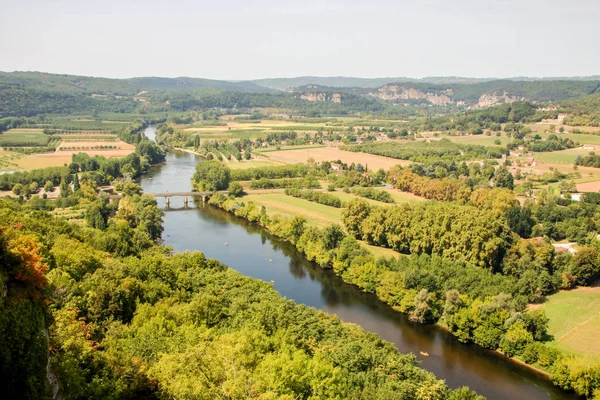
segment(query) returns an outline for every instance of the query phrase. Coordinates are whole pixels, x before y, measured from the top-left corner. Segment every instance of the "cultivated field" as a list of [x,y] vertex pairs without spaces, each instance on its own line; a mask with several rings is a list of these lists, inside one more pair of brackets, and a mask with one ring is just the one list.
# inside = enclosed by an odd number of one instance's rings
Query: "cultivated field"
[[336,147],[325,147],[319,148],[278,151],[268,153],[269,158],[286,163],[306,163],[307,159],[311,157],[317,162],[339,160],[348,164],[355,163],[360,163],[364,166],[368,166],[369,170],[376,170],[381,168],[387,170],[396,165],[409,165],[410,161],[399,160],[391,158],[363,153],[350,152],[341,150]]
[[548,152],[539,152],[533,153],[532,157],[536,159],[536,161],[554,164],[568,164],[573,165],[577,157],[586,155],[591,151],[589,150],[583,149],[583,146],[578,148],[568,149],[558,151]]
[[[511,140],[511,138],[504,136],[500,136],[498,137],[494,135],[488,136],[483,134],[481,135],[455,136],[451,136],[445,135],[440,137],[439,139],[444,138],[457,143],[467,145],[479,145],[486,146],[499,147],[506,146]],[[501,144],[495,144],[499,140]]]
[[569,291],[562,291],[549,297],[544,306],[546,314],[549,319],[549,334],[554,337],[553,346],[561,350],[576,354],[600,359],[600,342],[596,340],[590,340],[590,338],[600,338],[600,287],[583,287]]

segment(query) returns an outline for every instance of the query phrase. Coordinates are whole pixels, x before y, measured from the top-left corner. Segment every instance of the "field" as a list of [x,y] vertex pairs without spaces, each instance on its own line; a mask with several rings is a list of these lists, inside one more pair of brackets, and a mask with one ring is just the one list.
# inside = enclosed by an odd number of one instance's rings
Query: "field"
[[254,161],[246,162],[248,161],[238,162],[233,162],[227,163],[227,166],[231,169],[245,169],[263,167],[269,167],[274,166],[281,165],[281,163],[272,162],[267,160],[260,160],[258,161]]
[[[481,135],[457,136],[451,136],[445,135],[442,137],[449,140],[460,144],[469,145],[479,145],[497,147],[506,146],[512,139],[506,136],[502,136],[498,137],[493,134],[490,136],[485,135]],[[500,145],[496,144],[496,140],[499,140],[501,144]]]
[[275,193],[271,194],[252,194],[244,196],[244,200],[252,201],[258,204],[265,206],[269,214],[280,214],[292,217],[298,215],[306,217],[309,224],[320,226],[326,226],[332,223],[340,223],[342,209],[323,205],[305,200],[288,196],[282,193]]
[[583,287],[569,291],[562,291],[549,297],[544,306],[546,314],[549,319],[549,334],[554,337],[552,346],[571,353],[585,356],[600,360],[600,342],[589,338],[600,338],[600,287]]
[[51,138],[49,135],[45,135],[42,129],[12,129],[0,134],[0,147],[12,147],[29,146],[33,147],[38,146],[46,146]]
[[260,137],[272,132],[287,132],[291,131],[306,132],[315,132],[319,129],[328,130],[342,130],[339,126],[335,127],[325,123],[308,123],[283,120],[270,120],[243,122],[235,121],[224,121],[219,121],[224,125],[208,126],[203,124],[191,125],[177,125],[176,127],[192,133],[200,135],[202,139],[215,138],[231,138],[242,139],[246,138],[251,139]]
[[269,158],[286,163],[306,163],[307,159],[311,157],[317,162],[339,160],[347,164],[356,163],[360,163],[364,166],[368,166],[369,170],[376,170],[381,168],[387,170],[396,165],[409,165],[410,161],[399,160],[391,158],[363,153],[359,153],[340,150],[336,147],[325,147],[319,148],[278,151],[269,153]]
[[[252,201],[265,207],[269,215],[279,214],[289,217],[300,215],[305,217],[309,225],[324,227],[334,223],[341,224],[341,214],[344,209],[331,207],[288,196],[282,193],[273,193],[271,194],[253,194],[244,196],[243,199],[247,201]],[[392,250],[369,245],[361,241],[363,246],[378,256],[385,257],[393,256],[397,258],[400,254]],[[372,202],[380,204],[384,203]],[[354,197],[352,195],[347,196]]]
[[548,152],[539,152],[533,153],[533,157],[539,162],[551,163],[560,164],[568,164],[573,165],[577,156],[587,155],[591,151],[583,149],[583,146],[578,148],[568,149],[558,151]]

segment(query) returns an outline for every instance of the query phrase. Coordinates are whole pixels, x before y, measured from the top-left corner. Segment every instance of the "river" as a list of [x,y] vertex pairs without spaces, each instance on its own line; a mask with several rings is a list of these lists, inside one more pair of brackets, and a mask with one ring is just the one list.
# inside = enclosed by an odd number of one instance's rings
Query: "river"
[[[172,198],[170,202],[170,209],[165,213],[163,238],[166,245],[172,246],[175,251],[200,250],[208,257],[216,259],[245,275],[267,281],[274,281],[274,287],[282,296],[336,315],[344,321],[355,323],[391,342],[403,353],[412,352],[422,361],[421,365],[454,388],[466,385],[490,399],[579,399],[553,386],[546,378],[495,353],[474,345],[463,344],[450,334],[437,326],[411,323],[406,316],[393,310],[372,295],[364,293],[355,287],[345,283],[330,271],[322,269],[307,260],[293,246],[270,235],[259,227],[216,208],[191,202],[189,209],[184,208],[182,198]],[[201,159],[192,154],[173,150],[167,156],[167,163],[154,168],[140,179],[144,192],[153,193],[162,192],[189,191],[195,165]],[[145,134],[154,140],[154,128],[148,128]],[[429,357],[420,356],[420,351],[429,353]],[[164,200],[159,200],[159,206],[164,207]]]

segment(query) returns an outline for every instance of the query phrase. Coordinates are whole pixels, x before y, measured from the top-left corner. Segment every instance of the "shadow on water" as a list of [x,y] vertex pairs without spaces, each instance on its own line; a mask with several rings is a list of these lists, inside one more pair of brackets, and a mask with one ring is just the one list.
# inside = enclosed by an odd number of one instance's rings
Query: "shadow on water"
[[[421,366],[434,373],[452,387],[468,386],[490,399],[576,399],[580,397],[565,392],[552,385],[546,378],[499,355],[476,346],[462,344],[449,333],[437,326],[411,323],[405,315],[395,311],[371,294],[364,293],[354,286],[345,283],[330,270],[324,270],[307,260],[290,244],[274,237],[258,226],[216,208],[204,205],[197,198],[187,210],[183,208],[183,200],[174,198],[171,203],[172,209],[165,213],[163,238],[175,251],[196,250],[204,252],[207,257],[217,259],[243,274],[269,282],[273,280],[275,289],[282,295],[299,303],[314,307],[335,315],[345,321],[355,323],[391,342],[402,352],[413,352],[421,362]],[[189,153],[169,152],[166,164],[154,169],[140,180],[146,193],[189,190],[189,183],[198,159]],[[429,357],[420,356],[421,351],[429,353]],[[159,205],[164,207],[164,201],[159,200]]]

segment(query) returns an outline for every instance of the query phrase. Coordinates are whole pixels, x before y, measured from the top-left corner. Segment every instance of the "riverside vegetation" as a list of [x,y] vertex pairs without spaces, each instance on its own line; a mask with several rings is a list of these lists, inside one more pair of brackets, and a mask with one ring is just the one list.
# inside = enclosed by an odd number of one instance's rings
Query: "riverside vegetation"
[[[497,350],[549,372],[551,380],[560,387],[590,397],[599,396],[600,367],[589,364],[580,358],[568,355],[546,345],[548,320],[542,310],[528,310],[527,305],[541,296],[573,285],[590,283],[599,275],[597,242],[595,238],[580,236],[581,243],[587,243],[573,257],[568,253],[555,253],[551,244],[542,240],[527,241],[518,236],[528,237],[533,230],[548,229],[554,219],[547,214],[561,212],[562,208],[551,199],[539,206],[524,208],[515,203],[514,194],[506,188],[472,190],[467,184],[462,201],[388,206],[374,206],[358,198],[345,205],[342,215],[342,225],[334,224],[323,228],[307,225],[303,216],[291,217],[268,215],[264,207],[219,193],[210,198],[211,204],[263,226],[273,234],[292,243],[312,261],[324,268],[330,268],[345,281],[377,296],[397,310],[409,314],[414,321],[425,323],[436,322],[444,326],[461,341],[475,343],[485,348]],[[391,248],[401,253],[411,254],[410,258],[378,258],[363,248],[356,239],[378,246]],[[596,208],[586,202],[568,207]],[[577,220],[565,217],[564,224],[577,225]],[[280,167],[272,167],[269,174],[276,175]],[[294,193],[302,193],[296,189],[290,189]]]
[[[267,283],[246,277],[197,252],[172,255],[171,249],[155,244],[162,232],[162,214],[152,197],[126,193],[117,206],[87,190],[87,177],[79,190],[68,195],[85,211],[87,223],[82,225],[51,217],[46,210],[56,207],[56,203],[41,199],[25,202],[14,200],[0,200],[0,276],[4,289],[0,302],[0,375],[2,395],[8,398],[50,399],[52,389],[66,399],[95,398],[220,398],[242,399],[350,398],[483,399],[465,387],[452,391],[430,373],[420,369],[414,356],[399,354],[394,346],[351,324],[343,323],[337,318],[284,299]],[[49,372],[58,378],[58,387],[50,387],[46,378],[47,366]]]

